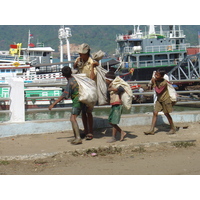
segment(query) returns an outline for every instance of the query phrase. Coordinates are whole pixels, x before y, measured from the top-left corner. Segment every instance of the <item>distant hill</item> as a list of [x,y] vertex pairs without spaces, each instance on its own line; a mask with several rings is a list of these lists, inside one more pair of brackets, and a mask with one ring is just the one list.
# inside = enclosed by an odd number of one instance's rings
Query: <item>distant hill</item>
[[[84,43],[88,43],[91,47],[93,52],[101,49],[102,50],[109,54],[115,53],[116,44],[115,40],[117,34],[127,34],[129,30],[133,30],[133,25],[68,25],[64,26],[71,28],[72,36],[70,39],[70,43],[73,43],[78,45]],[[9,50],[9,45],[15,42],[18,43],[23,43],[23,47],[26,47],[28,42],[28,31],[30,30],[33,35],[33,39],[30,41],[36,44],[38,40],[38,42],[44,42],[46,46],[50,46],[58,51],[59,42],[58,35],[58,31],[60,27],[59,25],[0,25],[0,50]],[[198,31],[200,31],[200,25],[182,25],[181,28],[184,32],[186,36],[186,42],[192,45],[198,45]],[[139,28],[144,31],[147,29],[143,25]],[[163,28],[164,29],[168,28],[166,24]]]

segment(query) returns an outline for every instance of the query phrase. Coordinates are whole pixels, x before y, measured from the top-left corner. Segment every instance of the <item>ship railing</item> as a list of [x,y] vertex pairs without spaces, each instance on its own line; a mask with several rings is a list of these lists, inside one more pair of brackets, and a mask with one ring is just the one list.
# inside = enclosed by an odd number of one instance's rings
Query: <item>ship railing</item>
[[[130,53],[132,54],[137,53],[135,54],[140,53],[146,53],[161,52],[165,52],[182,51],[186,51],[187,47],[191,46],[190,45],[188,42],[187,44],[183,44],[175,45],[176,44],[166,45],[150,46],[145,47],[145,49],[143,49],[140,51],[139,52],[134,49],[134,47],[124,47],[124,51],[122,52],[126,53]],[[118,48],[117,50],[116,48],[116,52],[119,52]]]
[[15,59],[15,57],[10,55],[0,55],[0,59],[5,60],[9,60],[12,59],[10,58]]
[[139,68],[150,67],[155,66],[159,67],[160,66],[175,66],[177,65],[179,61],[175,59],[162,59],[160,60],[146,60],[140,61],[137,63],[136,61],[124,62],[122,64],[122,68]]
[[178,51],[186,51],[187,47],[189,47],[190,44],[188,43],[184,44],[175,45],[177,44],[167,45],[152,46],[148,46],[145,48],[145,52],[163,52]]
[[185,38],[184,31],[182,30],[176,30],[171,32],[169,31],[161,31],[163,32],[157,31],[153,34],[146,33],[146,34],[141,32],[138,37],[137,34],[133,34],[129,35],[125,34],[120,34],[116,36],[116,41],[124,41],[129,39],[148,38],[154,38],[152,37],[157,38],[159,36],[163,36],[165,38]]
[[[25,98],[25,88],[29,87],[62,87],[66,85],[66,83],[23,83],[25,82],[19,79],[15,78],[11,80],[9,84],[0,84],[0,87],[10,87],[10,94],[9,98],[3,98],[5,97],[0,98],[1,103],[2,102],[9,102],[9,110],[0,110],[0,115],[9,113],[10,117],[9,118],[9,123],[16,122],[24,122],[25,120],[25,113],[30,112],[32,113],[37,112],[47,112],[49,108],[26,109],[26,103],[25,105],[26,100],[33,100],[33,102],[43,99],[48,99],[49,103],[59,97],[55,96],[48,97],[33,97]],[[177,102],[177,105],[192,104],[200,104],[199,98],[194,100],[190,100],[183,102],[182,100]],[[189,90],[187,91],[177,91],[178,94],[199,94],[200,90]],[[155,104],[151,103],[136,103],[131,105],[133,106],[131,107],[140,106],[152,106]],[[137,92],[133,92],[133,95],[154,95],[153,91],[149,92],[145,92],[139,93]],[[53,109],[55,111],[70,111],[71,107],[61,107]],[[130,81],[127,83],[132,84],[147,84],[150,82],[148,81]],[[200,80],[198,79],[194,79],[190,80],[181,81],[182,82],[200,82]],[[94,109],[99,109],[111,107],[106,105],[107,106],[95,106]],[[180,82],[180,80],[178,81],[173,81],[173,84],[176,84],[176,82]],[[0,109],[4,108],[1,104]]]
[[152,34],[146,36],[149,38],[151,38],[153,36],[157,37],[158,36],[163,36],[167,38],[180,38],[178,37],[184,38],[185,37],[184,32],[183,30],[174,30],[176,31],[172,31],[170,34],[170,31],[165,31],[159,32],[161,31],[156,31],[155,34]]
[[26,81],[33,81],[48,80],[53,81],[57,79],[58,79],[58,80],[62,78],[62,73],[59,72],[57,73],[41,74],[37,75],[26,75],[26,74],[22,76],[17,76],[20,78],[22,78]]

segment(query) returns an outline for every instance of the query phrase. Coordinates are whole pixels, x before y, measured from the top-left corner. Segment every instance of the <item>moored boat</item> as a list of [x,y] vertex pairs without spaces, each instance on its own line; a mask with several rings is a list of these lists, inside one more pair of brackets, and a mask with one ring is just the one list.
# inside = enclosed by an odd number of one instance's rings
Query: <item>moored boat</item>
[[154,25],[148,26],[149,30],[144,32],[141,31],[139,25],[138,27],[134,26],[134,30],[126,34],[118,35],[116,38],[117,45],[116,54],[119,58],[120,64],[120,68],[122,72],[132,69],[133,73],[129,78],[129,80],[150,80],[152,76],[153,71],[159,68],[164,68],[168,72],[178,64],[187,54],[187,48],[191,45],[185,42],[185,36],[183,32],[179,26],[171,25],[167,27],[170,29],[165,32],[160,24],[160,30],[157,32]]

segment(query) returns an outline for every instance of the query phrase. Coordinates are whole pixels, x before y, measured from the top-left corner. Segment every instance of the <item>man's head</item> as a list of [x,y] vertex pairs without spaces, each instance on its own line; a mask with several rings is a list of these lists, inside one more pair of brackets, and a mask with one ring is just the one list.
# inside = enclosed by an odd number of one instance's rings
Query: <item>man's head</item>
[[84,43],[82,44],[81,44],[78,50],[78,53],[81,54],[87,54],[90,50],[90,46],[88,44]]
[[80,57],[85,63],[87,61],[90,55],[90,46],[88,44],[84,43],[82,44],[81,44],[78,50],[78,52],[80,56]]
[[68,66],[64,66],[62,69],[62,75],[67,78],[71,77],[72,72],[70,67]]

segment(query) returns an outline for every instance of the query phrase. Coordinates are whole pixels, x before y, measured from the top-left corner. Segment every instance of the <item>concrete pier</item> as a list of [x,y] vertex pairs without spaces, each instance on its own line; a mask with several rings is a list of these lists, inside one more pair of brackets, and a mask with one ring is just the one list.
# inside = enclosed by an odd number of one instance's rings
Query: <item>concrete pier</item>
[[[12,136],[32,134],[55,133],[65,131],[70,131],[72,130],[71,126],[71,122],[67,119],[57,119],[55,120],[30,121],[20,122],[11,122],[13,123],[9,122],[0,123],[0,137],[7,137]],[[143,114],[123,115],[122,114],[121,120],[119,126],[124,127],[128,127],[136,125],[150,125],[152,120],[152,113],[147,113]],[[175,112],[171,113],[171,115],[174,121],[174,123],[181,123],[200,122],[200,112],[198,111],[189,111],[185,112]],[[108,123],[107,116],[102,116],[104,117],[94,117],[94,127],[95,129],[102,128],[106,128],[111,126]],[[160,113],[158,117],[157,124],[158,125],[164,124],[168,124],[168,122],[164,114]],[[78,121],[80,129],[84,128],[83,127],[81,118],[79,116]]]

